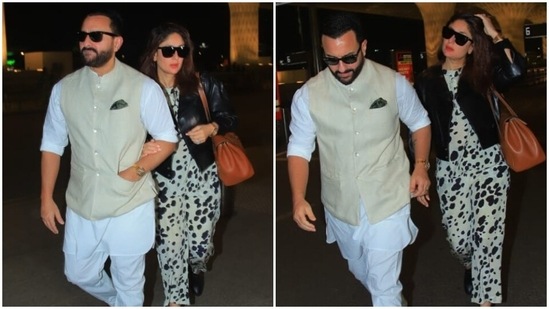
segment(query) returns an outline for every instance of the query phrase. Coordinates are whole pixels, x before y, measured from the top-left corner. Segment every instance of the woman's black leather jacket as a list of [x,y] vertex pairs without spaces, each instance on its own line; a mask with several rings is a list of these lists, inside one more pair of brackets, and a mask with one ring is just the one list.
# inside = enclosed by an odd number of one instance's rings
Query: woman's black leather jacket
[[[192,157],[195,161],[202,172],[215,161],[211,138],[200,144],[195,144],[185,133],[200,124],[205,124],[209,123],[200,97],[198,93],[189,93],[187,94],[181,94],[179,98],[178,114],[176,118],[178,131],[182,134],[182,142],[186,143]],[[219,125],[218,134],[223,134],[236,129],[238,120],[233,108],[229,101],[227,93],[222,83],[207,73],[201,73],[200,77],[208,102],[211,119]],[[166,176],[165,169],[170,168],[169,164],[164,164],[171,161],[170,157],[164,163],[157,167],[156,171]]]
[[[451,116],[453,108],[452,95],[445,81],[441,64],[438,64],[427,69],[419,75],[414,84],[419,98],[427,111],[431,120],[432,138],[437,158],[448,160],[449,153],[448,148],[450,138],[449,131]],[[489,103],[483,94],[475,92],[472,87],[460,79],[458,83],[458,91],[456,95],[456,99],[466,117],[469,121],[473,129],[478,136],[481,146],[485,149],[499,142],[497,127]],[[495,66],[493,83],[498,91],[504,90],[525,73],[526,67],[525,59],[520,55],[516,51],[509,41],[506,39],[494,45],[499,61]],[[510,49],[513,61],[510,62],[504,52],[505,47]]]

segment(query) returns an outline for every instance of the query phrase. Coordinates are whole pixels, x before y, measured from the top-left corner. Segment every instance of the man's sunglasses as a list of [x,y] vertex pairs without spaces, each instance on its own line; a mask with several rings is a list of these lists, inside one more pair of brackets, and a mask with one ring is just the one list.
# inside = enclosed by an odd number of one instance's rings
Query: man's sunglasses
[[77,33],[77,37],[80,42],[84,42],[87,36],[89,36],[91,41],[97,43],[102,41],[103,37],[103,35],[108,35],[114,37],[118,36],[118,34],[102,31],[94,31],[90,32],[80,31],[78,32]]
[[473,40],[466,36],[446,26],[442,28],[442,35],[444,39],[449,39],[453,36],[455,36],[455,41],[457,45],[462,46],[463,46],[469,41],[473,42]]
[[166,46],[157,48],[161,50],[162,56],[166,58],[171,58],[177,51],[177,55],[181,58],[184,58],[188,56],[189,52],[189,48],[186,46],[180,46],[176,47],[172,46]]
[[351,55],[347,55],[340,58],[328,56],[324,56],[323,58],[324,62],[328,65],[338,65],[340,60],[346,64],[352,64],[356,62],[358,58],[358,54],[360,53],[361,47],[360,45],[356,53]]

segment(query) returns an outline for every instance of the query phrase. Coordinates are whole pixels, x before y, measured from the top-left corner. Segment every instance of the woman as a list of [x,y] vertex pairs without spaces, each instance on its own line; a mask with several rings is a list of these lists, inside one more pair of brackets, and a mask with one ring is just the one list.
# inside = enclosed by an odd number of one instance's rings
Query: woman
[[510,180],[509,169],[501,153],[496,124],[487,97],[491,85],[502,91],[525,72],[525,61],[516,51],[507,39],[503,39],[494,26],[489,16],[482,14],[457,14],[451,17],[442,31],[443,38],[440,63],[429,68],[419,76],[415,84],[420,99],[428,112],[432,122],[432,136],[437,159],[436,178],[442,216],[442,223],[453,253],[465,267],[464,285],[473,302],[486,306],[502,302],[501,266],[507,194]]
[[[230,104],[222,83],[207,74],[197,74],[193,61],[194,46],[189,33],[184,27],[173,23],[166,23],[152,29],[142,62],[141,71],[158,82],[165,92],[168,103],[171,108],[181,140],[178,145],[176,152],[155,171],[154,175],[159,187],[157,211],[157,226],[156,247],[163,283],[166,306],[189,305],[189,281],[195,295],[201,295],[203,287],[203,272],[207,271],[207,261],[214,253],[213,236],[220,213],[221,186],[218,176],[210,137],[220,133],[235,130],[237,119]],[[208,100],[212,122],[208,122],[198,91],[202,85]],[[155,152],[157,145],[152,141],[144,145],[143,156]]]

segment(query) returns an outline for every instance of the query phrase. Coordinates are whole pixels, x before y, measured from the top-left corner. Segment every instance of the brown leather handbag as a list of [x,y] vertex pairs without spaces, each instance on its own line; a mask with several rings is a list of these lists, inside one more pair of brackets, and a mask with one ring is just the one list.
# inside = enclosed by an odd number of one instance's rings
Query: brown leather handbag
[[[213,148],[218,171],[218,174],[221,181],[225,186],[232,186],[240,183],[250,178],[254,175],[254,168],[246,154],[245,150],[238,136],[233,132],[228,132],[224,134],[218,134],[212,137]],[[209,123],[211,119],[208,102],[202,85],[200,83],[199,92]]]
[[[533,167],[545,161],[546,156],[539,142],[533,133],[524,121],[519,118],[501,94],[492,88],[491,92],[493,96],[489,93],[488,97],[491,108],[497,123],[500,137],[500,143],[504,158],[511,169],[516,172],[524,171]],[[496,112],[494,102],[501,102],[499,116]]]

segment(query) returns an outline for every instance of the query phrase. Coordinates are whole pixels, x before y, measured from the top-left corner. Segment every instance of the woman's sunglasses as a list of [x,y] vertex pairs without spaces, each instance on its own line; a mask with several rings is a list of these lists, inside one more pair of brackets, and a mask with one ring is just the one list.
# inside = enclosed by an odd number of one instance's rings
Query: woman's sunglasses
[[171,58],[177,51],[177,55],[181,58],[184,58],[188,56],[189,52],[189,48],[186,46],[180,46],[176,47],[172,46],[165,46],[163,47],[159,47],[157,48],[161,50],[163,58]]
[[108,35],[114,37],[118,36],[119,35],[110,32],[100,31],[84,32],[86,31],[78,31],[77,34],[77,38],[80,42],[84,42],[87,36],[89,36],[91,41],[97,43],[102,41],[103,37],[103,35]]
[[445,39],[449,39],[453,36],[455,36],[455,41],[457,45],[462,46],[463,46],[469,41],[473,42],[473,40],[462,34],[457,32],[449,27],[446,26],[442,28],[442,37]]
[[360,53],[361,47],[360,45],[356,53],[351,55],[347,55],[340,58],[339,58],[328,56],[323,57],[324,62],[328,65],[338,65],[340,60],[346,64],[352,64],[356,62],[358,58],[358,54]]

